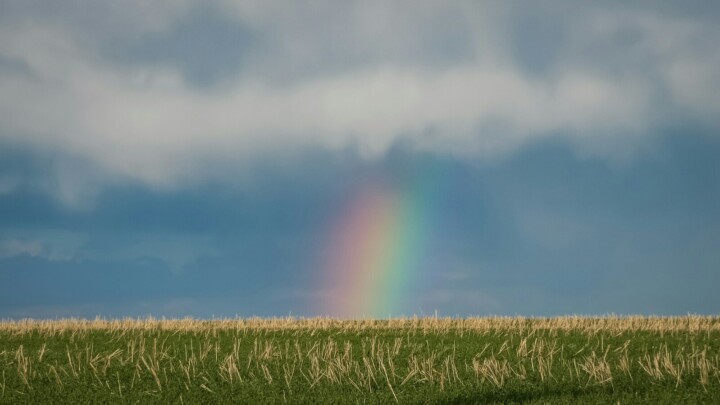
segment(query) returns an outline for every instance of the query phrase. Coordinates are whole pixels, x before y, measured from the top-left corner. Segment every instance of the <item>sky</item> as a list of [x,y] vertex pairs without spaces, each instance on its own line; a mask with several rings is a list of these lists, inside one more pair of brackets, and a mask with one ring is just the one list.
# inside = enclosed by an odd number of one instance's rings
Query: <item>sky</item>
[[156,0],[100,1],[0,0],[0,318],[325,316],[352,318],[402,316],[568,315],[720,313],[720,255],[720,5],[714,1],[668,2],[482,1],[304,1]]

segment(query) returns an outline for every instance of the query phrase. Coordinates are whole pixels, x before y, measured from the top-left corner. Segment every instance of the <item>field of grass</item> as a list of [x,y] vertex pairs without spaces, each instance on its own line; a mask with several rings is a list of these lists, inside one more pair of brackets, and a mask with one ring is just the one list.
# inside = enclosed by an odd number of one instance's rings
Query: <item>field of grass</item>
[[539,319],[515,318],[420,318],[366,321],[348,321],[320,318],[312,319],[142,320],[98,320],[12,321],[0,322],[0,403],[457,403],[720,403],[720,317],[691,316],[666,318],[628,317],[570,317]]

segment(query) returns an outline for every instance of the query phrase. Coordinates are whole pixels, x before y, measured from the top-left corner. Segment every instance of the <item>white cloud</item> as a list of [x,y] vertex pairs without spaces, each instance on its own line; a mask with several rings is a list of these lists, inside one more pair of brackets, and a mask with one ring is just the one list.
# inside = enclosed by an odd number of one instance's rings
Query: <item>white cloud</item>
[[[472,8],[431,4],[388,6],[372,3],[354,6],[353,13],[327,4],[327,10],[286,4],[286,9],[243,2],[223,3],[235,18],[270,37],[268,49],[259,50],[247,64],[247,71],[217,87],[201,89],[186,82],[179,68],[160,64],[124,65],[103,60],[93,39],[80,28],[57,22],[5,22],[0,29],[0,56],[25,62],[31,73],[0,72],[0,138],[14,142],[53,148],[88,159],[109,173],[170,187],[211,160],[243,160],[268,152],[314,146],[333,149],[355,145],[367,156],[376,157],[401,138],[416,148],[486,157],[510,152],[530,141],[561,133],[578,142],[622,135],[629,143],[673,119],[657,96],[669,91],[671,102],[688,111],[699,111],[711,120],[720,110],[717,74],[720,62],[697,44],[702,36],[717,36],[717,30],[701,22],[675,20],[669,16],[637,11],[626,13],[621,10],[577,13],[573,53],[628,27],[639,31],[642,39],[634,45],[658,64],[643,69],[609,73],[600,66],[583,66],[568,62],[547,75],[530,74],[511,57],[503,33],[511,29],[513,7]],[[121,35],[124,25],[132,33],[165,29],[194,10],[189,2],[173,7],[163,3],[148,12],[145,2],[130,2],[110,20],[106,36]],[[439,33],[469,44],[468,57],[460,61],[444,63],[440,54],[444,46],[430,49],[419,41],[434,37],[432,22],[457,17],[457,30],[447,23]],[[275,81],[275,73],[287,64],[320,70],[288,81]],[[335,63],[338,58],[352,61],[325,72],[311,61]],[[143,15],[145,19],[131,25],[131,15]],[[73,201],[73,184],[64,200]],[[572,53],[561,58],[572,61]]]
[[32,241],[15,239],[11,239],[0,242],[0,258],[10,257],[25,254],[32,256],[39,256],[45,251],[41,243],[36,241]]

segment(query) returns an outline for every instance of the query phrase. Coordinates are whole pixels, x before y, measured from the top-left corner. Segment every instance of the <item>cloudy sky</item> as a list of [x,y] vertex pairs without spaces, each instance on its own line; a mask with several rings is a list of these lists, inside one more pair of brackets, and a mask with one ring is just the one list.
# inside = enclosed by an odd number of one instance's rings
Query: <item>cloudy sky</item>
[[[715,2],[75,1],[0,0],[0,318],[98,316],[522,315],[720,313],[720,6]],[[362,292],[337,279],[365,269],[391,275]],[[383,301],[382,308],[337,312],[338,300]],[[405,259],[359,266],[376,249]]]

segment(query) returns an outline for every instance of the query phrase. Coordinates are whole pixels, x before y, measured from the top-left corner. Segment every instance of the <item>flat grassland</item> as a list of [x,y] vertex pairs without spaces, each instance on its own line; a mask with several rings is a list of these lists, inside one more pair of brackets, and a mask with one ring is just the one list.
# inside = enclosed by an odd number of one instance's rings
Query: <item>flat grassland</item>
[[106,320],[0,321],[0,403],[462,403],[720,403],[720,318],[699,316],[669,317],[610,317],[572,317],[548,318],[413,318],[382,320],[355,320],[278,318],[274,319],[168,320],[144,319]]

